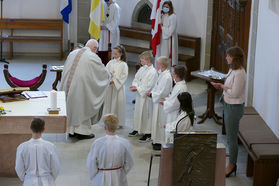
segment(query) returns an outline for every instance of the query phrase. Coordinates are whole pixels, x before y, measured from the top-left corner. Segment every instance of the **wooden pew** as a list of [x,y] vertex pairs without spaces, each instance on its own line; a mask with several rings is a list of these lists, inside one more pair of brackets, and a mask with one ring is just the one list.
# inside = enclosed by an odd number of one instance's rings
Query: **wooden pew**
[[247,114],[249,115],[244,115],[240,122],[238,137],[244,146],[248,153],[246,173],[246,176],[249,177],[253,176],[253,186],[271,185],[275,186],[279,177],[279,140],[274,134],[264,121],[259,115],[255,114]]
[[[189,81],[194,78],[189,74],[193,71],[201,69],[200,68],[200,38],[187,36],[183,35],[178,35],[178,41],[179,47],[182,47],[194,50],[194,54],[192,56],[191,54],[179,53],[178,60],[184,62],[185,62],[186,66],[188,70],[187,75],[187,81]],[[152,41],[151,31],[149,30],[138,28],[132,27],[120,26],[120,35],[123,37],[131,38],[140,40],[147,41],[150,43],[148,48],[140,47],[139,46],[123,44],[127,52],[132,53],[139,54],[145,51],[150,50],[151,50],[151,39]]]
[[[8,29],[10,30],[10,34],[6,37],[2,37],[2,41],[6,41],[10,43],[10,51],[9,56],[11,60],[13,57],[13,42],[55,42],[59,43],[60,51],[59,50],[60,56],[60,60],[62,60],[63,56],[63,20],[61,19],[10,19],[7,18],[0,20],[0,29]],[[14,30],[56,30],[60,33],[59,34],[58,36],[45,36],[25,35],[14,35]]]

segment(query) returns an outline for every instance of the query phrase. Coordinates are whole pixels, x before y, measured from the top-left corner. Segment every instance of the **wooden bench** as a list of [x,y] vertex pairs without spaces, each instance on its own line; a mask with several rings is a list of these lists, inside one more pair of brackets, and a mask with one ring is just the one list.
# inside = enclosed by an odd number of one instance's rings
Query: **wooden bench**
[[[8,29],[10,30],[10,34],[8,36],[2,37],[2,41],[6,41],[10,43],[10,51],[9,56],[11,60],[13,57],[13,42],[58,42],[60,46],[60,60],[62,60],[63,56],[63,20],[61,19],[9,19],[5,18],[5,19],[0,20],[0,29]],[[27,35],[15,35],[14,32],[16,30],[56,30],[60,33],[59,34],[58,36],[49,36],[41,35],[43,36]]]
[[238,137],[244,146],[248,153],[247,166],[246,173],[247,177],[253,176],[253,186],[259,186],[266,185],[275,186],[279,177],[279,140],[274,134],[264,121],[259,115],[254,113],[255,114],[250,114],[244,115],[240,122]]
[[[196,70],[200,70],[200,42],[201,42],[200,38],[196,37],[192,37],[183,35],[178,35],[178,40],[179,48],[187,48],[190,52],[185,53],[181,52],[182,53],[179,52],[178,60],[184,62],[185,62],[188,71],[187,74],[187,81],[189,81],[194,78],[190,75],[191,72]],[[138,28],[132,27],[120,26],[120,35],[123,37],[131,38],[139,40],[148,41],[149,43],[149,47],[147,48],[134,45],[131,45],[123,44],[127,52],[132,53],[139,54],[145,51],[150,50],[151,50],[151,42],[152,38],[151,34],[151,30],[149,30]]]

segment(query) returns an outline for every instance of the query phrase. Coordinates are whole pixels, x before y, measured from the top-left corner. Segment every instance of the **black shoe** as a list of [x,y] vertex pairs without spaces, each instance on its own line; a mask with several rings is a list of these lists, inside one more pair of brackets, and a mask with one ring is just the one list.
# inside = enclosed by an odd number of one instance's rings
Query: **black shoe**
[[144,134],[139,140],[139,142],[143,143],[148,142],[152,141],[151,140],[151,134]]
[[231,171],[227,174],[226,173],[226,177],[230,177],[230,176],[233,172],[235,177],[236,175],[237,165],[235,163],[235,165]]
[[70,134],[69,132],[69,137],[71,138],[76,137],[76,136],[75,132],[74,134]]
[[132,103],[135,104],[136,100],[133,100]]
[[95,137],[96,136],[92,133],[93,134],[87,135],[76,134],[76,137],[80,140],[87,139],[91,139]]
[[152,142],[153,150],[155,150],[160,151],[161,149],[161,144],[157,143],[153,144]]
[[131,134],[130,132],[128,136],[131,137],[138,136],[138,134],[139,136],[138,131],[134,131],[136,130],[132,131]]

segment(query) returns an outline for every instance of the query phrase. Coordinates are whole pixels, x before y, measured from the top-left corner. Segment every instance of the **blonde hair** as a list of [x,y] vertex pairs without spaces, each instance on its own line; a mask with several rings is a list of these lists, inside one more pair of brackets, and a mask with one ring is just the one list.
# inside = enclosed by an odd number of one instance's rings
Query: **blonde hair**
[[108,114],[103,117],[103,121],[106,127],[109,132],[115,132],[115,131],[117,128],[119,120],[118,120],[117,116],[116,116],[113,114]]
[[150,51],[146,51],[142,53],[139,55],[140,60],[141,59],[142,59],[150,61],[150,63],[152,63],[153,57],[153,56]]
[[162,65],[167,69],[169,65],[169,62],[167,57],[163,56],[157,58],[157,62]]

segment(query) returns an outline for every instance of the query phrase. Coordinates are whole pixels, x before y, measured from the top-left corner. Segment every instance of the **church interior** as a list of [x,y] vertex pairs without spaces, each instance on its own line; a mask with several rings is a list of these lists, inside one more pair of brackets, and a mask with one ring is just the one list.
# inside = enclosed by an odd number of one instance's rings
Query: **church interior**
[[[253,109],[257,116],[244,111],[244,115],[240,123],[246,121],[245,125],[240,126],[238,136],[238,155],[236,176],[225,178],[225,169],[222,174],[216,171],[213,178],[213,182],[207,185],[248,186],[279,185],[279,94],[279,44],[279,0],[172,0],[174,11],[177,17],[178,49],[178,64],[187,68],[186,82],[188,91],[192,96],[194,110],[196,116],[192,130],[201,131],[212,131],[216,136],[216,147],[225,150],[222,157],[216,158],[213,162],[223,159],[225,163],[229,161],[228,146],[223,121],[219,116],[224,117],[223,105],[219,100],[222,95],[223,91],[219,89],[214,90],[213,95],[208,88],[210,84],[208,80],[194,76],[193,72],[200,72],[212,69],[227,75],[229,69],[226,60],[226,49],[236,45],[243,49],[245,58],[243,66],[246,72],[245,107]],[[69,54],[77,44],[85,45],[87,41],[92,38],[88,32],[90,20],[91,3],[96,0],[71,0],[71,9],[68,22],[63,21],[61,13],[61,0],[1,0],[1,16],[0,25],[1,29],[0,68],[1,75],[0,89],[6,89],[11,87],[4,75],[4,65],[9,63],[9,73],[20,80],[29,80],[41,74],[43,64],[47,65],[45,78],[37,90],[42,91],[60,90],[60,81],[54,85],[59,71],[51,71],[51,66],[63,66]],[[120,34],[120,44],[124,46],[126,50],[128,70],[128,77],[125,83],[126,105],[124,127],[116,130],[117,135],[124,138],[130,142],[134,159],[134,166],[127,175],[128,185],[138,186],[149,185],[167,185],[162,183],[164,171],[162,170],[162,152],[153,150],[151,143],[139,143],[139,137],[127,137],[133,128],[136,93],[132,92],[129,88],[132,84],[140,62],[139,56],[142,52],[151,50],[151,36],[152,22],[150,18],[155,0],[115,0],[120,8],[119,30]],[[86,160],[92,144],[96,139],[105,135],[104,124],[101,119],[97,124],[93,125],[91,130],[96,136],[92,139],[79,140],[69,137],[67,133],[44,133],[42,138],[55,144],[61,164],[61,168],[58,176],[55,181],[56,185],[79,186],[87,186],[92,185],[86,165]],[[22,185],[22,181],[15,175],[7,175],[0,170],[0,186],[17,186]],[[8,144],[5,136],[14,134],[5,132],[5,115],[0,115],[0,146]],[[199,116],[212,111],[214,115],[208,115],[199,125]],[[6,156],[0,155],[0,168],[6,160]],[[0,147],[0,153],[5,154],[5,148]],[[190,185],[200,185],[194,181]],[[8,25],[16,25],[21,22],[18,27]],[[38,24],[32,23],[36,19]],[[213,105],[213,112],[211,108],[209,104]],[[5,103],[0,102],[0,106]]]

